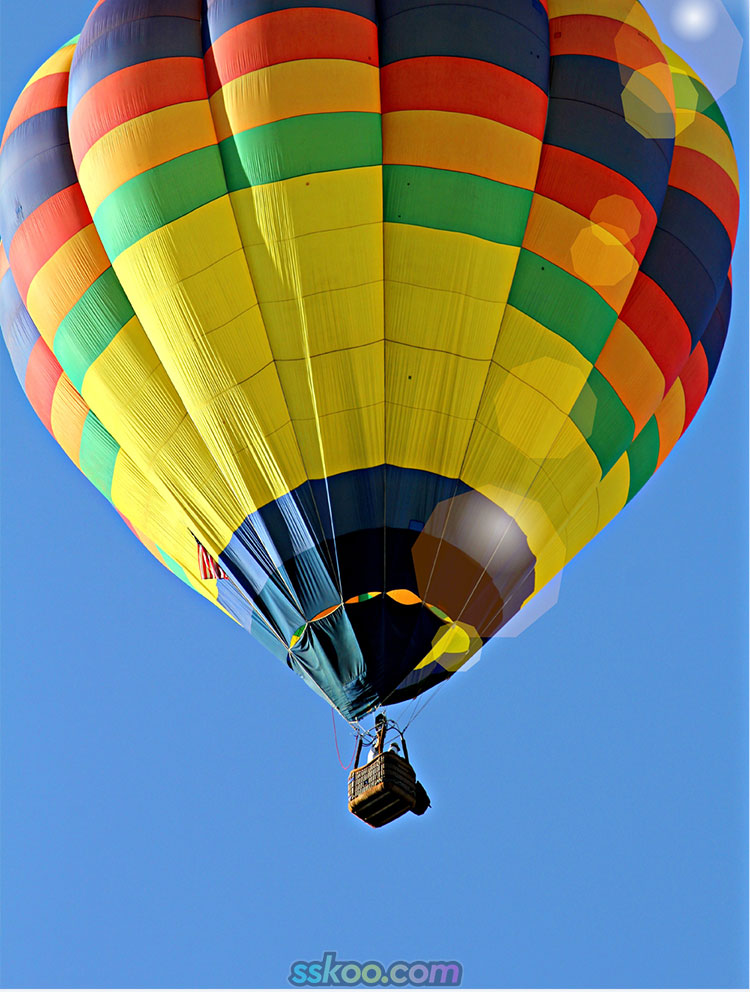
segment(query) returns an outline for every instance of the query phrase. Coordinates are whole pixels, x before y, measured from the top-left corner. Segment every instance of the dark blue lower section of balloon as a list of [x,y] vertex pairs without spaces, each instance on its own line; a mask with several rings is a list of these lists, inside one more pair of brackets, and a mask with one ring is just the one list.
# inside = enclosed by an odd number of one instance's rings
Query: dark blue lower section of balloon
[[[376,705],[412,697],[450,674],[435,663],[411,677],[405,689],[398,688],[429,652],[445,621],[427,606],[432,602],[459,621],[462,611],[481,637],[490,634],[517,611],[534,588],[534,560],[524,536],[511,517],[460,481],[426,472],[385,465],[308,482],[246,518],[219,559],[230,579],[218,583],[219,602],[349,720],[359,718]],[[488,516],[498,536],[477,549],[471,521]],[[387,594],[393,593],[415,595],[413,604]],[[457,603],[448,607],[448,590]]]

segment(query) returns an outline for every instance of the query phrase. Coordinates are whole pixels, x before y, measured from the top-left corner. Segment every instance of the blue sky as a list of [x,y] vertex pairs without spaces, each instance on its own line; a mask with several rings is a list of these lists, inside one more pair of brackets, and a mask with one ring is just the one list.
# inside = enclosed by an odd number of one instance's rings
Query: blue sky
[[[374,832],[348,815],[328,707],[241,630],[156,565],[49,436],[31,410],[2,349],[2,985],[8,987],[285,986],[291,964],[330,952],[359,961],[454,959],[463,963],[466,986],[747,986],[747,482],[747,50],[739,82],[721,101],[741,160],[744,206],[735,265],[735,302],[727,346],[709,396],[683,441],[630,506],[565,571],[558,603],[520,637],[492,642],[478,665],[440,690],[409,731],[411,755],[434,803],[429,813]],[[90,1],[6,0],[2,10],[2,123],[24,83],[46,56],[82,27]],[[709,84],[726,71],[727,37],[681,44],[672,31],[669,0],[645,4],[670,44],[690,58]],[[747,4],[734,0],[725,4],[747,39]],[[346,727],[338,721],[342,755],[352,751]]]

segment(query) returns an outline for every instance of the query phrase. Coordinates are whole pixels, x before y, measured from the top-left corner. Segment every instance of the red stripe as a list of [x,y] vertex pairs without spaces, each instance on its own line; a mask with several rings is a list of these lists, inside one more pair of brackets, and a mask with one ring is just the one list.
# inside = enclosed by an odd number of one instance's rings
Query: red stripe
[[648,350],[665,377],[665,395],[680,373],[690,353],[691,347],[691,338],[689,330],[677,308],[660,286],[650,278],[639,271],[621,314],[622,321],[626,323]]
[[668,185],[688,192],[704,203],[716,216],[725,228],[734,248],[739,216],[739,194],[733,182],[724,169],[709,157],[702,153],[685,147],[675,146]]
[[381,68],[381,104],[383,113],[404,110],[437,110],[474,115],[499,122],[539,138],[543,137],[547,108],[547,96],[533,84],[509,70],[483,61],[458,57],[429,56],[399,61]]
[[176,57],[150,61],[125,68],[110,75],[93,86],[78,102],[70,122],[70,140],[76,170],[90,147],[101,137],[125,122],[155,110],[175,104],[207,99],[202,59],[189,57]]
[[43,265],[50,259],[57,250],[82,229],[91,224],[92,220],[78,183],[64,189],[45,202],[30,215],[16,231],[9,250],[9,256],[19,293],[25,304],[30,283]]
[[199,572],[200,578],[204,580],[208,579],[208,574],[207,555],[206,551],[202,545],[198,542]]
[[53,433],[51,423],[51,411],[54,394],[59,380],[62,374],[62,369],[57,360],[40,336],[30,354],[25,375],[25,390],[32,406],[50,433]]
[[205,70],[209,96],[230,81],[258,69],[284,62],[303,59],[343,59],[378,65],[377,26],[372,22],[351,12],[317,8],[295,8],[261,15],[234,27],[221,36],[205,54]]
[[663,54],[655,44],[633,27],[615,19],[597,15],[575,14],[553,18],[550,22],[550,53],[552,57],[571,54],[592,56],[607,59],[638,70],[655,64],[666,65]]
[[7,122],[0,145],[0,150],[9,136],[20,124],[39,113],[53,108],[64,107],[67,102],[67,91],[69,74],[65,72],[52,74],[41,78],[26,88],[19,97]]
[[702,344],[699,342],[680,373],[680,377],[685,397],[685,419],[682,431],[684,433],[698,410],[705,397],[708,387],[708,362]]
[[598,162],[582,155],[559,147],[544,145],[542,152],[535,192],[559,203],[600,224],[608,223],[626,233],[630,239],[628,245],[639,263],[644,257],[656,226],[657,216],[652,206],[640,190],[623,176]]

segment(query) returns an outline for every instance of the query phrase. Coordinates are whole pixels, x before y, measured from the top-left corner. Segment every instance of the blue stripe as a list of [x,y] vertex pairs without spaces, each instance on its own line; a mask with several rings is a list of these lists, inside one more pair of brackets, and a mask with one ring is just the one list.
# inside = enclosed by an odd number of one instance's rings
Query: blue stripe
[[694,252],[713,281],[716,296],[723,287],[732,256],[732,245],[724,226],[714,214],[702,201],[686,191],[670,187],[667,192],[663,208],[658,221],[658,227],[672,236]]
[[62,107],[49,109],[34,115],[20,124],[9,136],[0,155],[0,188],[4,187],[15,172],[40,153],[51,148],[68,142],[68,134],[66,110]]
[[[5,159],[5,148],[0,159],[0,170],[2,177],[0,184],[0,237],[8,249],[18,228],[33,212],[57,193],[78,182],[66,134],[66,141],[34,153],[34,143],[29,147],[30,155],[28,160],[20,162],[20,166],[11,176],[2,170]],[[17,151],[20,160],[22,149]]]
[[696,346],[703,334],[715,308],[719,293],[700,259],[686,246],[670,234],[657,227],[641,266],[641,271],[659,285],[675,305],[690,330],[692,349]]
[[380,34],[380,66],[404,59],[431,56],[461,57],[481,60],[507,69],[535,84],[546,93],[549,80],[549,51],[548,34],[542,40],[537,33],[501,11],[461,3],[438,3],[389,14],[390,5],[386,2],[382,8]]
[[68,98],[68,114],[72,115],[78,102],[97,83],[122,69],[158,59],[180,57],[201,57],[200,22],[188,18],[164,16],[160,17],[149,17],[119,25],[84,49],[87,40],[85,28],[81,41],[76,49],[71,69]]
[[[594,56],[574,55],[561,55],[553,58],[551,93],[557,98],[589,104],[606,109],[622,118],[626,117],[623,100],[630,78],[635,75],[634,71],[611,60]],[[667,138],[674,130],[674,117],[667,100],[655,86],[643,80],[650,88],[649,95],[657,106],[645,112],[642,122],[639,117],[636,123],[644,127],[652,123],[660,134],[649,139],[631,126],[628,127],[634,141],[639,147],[645,142],[655,144],[660,148],[668,171],[673,154],[674,138]]]
[[25,387],[25,376],[30,354],[40,335],[21,299],[12,274],[8,269],[0,285],[0,327],[18,379],[22,387]]
[[81,55],[93,43],[116,28],[127,23],[154,17],[168,17],[187,18],[197,21],[201,20],[200,0],[108,0],[93,11],[86,23],[79,48]]
[[549,27],[547,13],[539,0],[533,0],[520,3],[516,0],[453,0],[434,0],[426,5],[423,0],[381,0],[379,7],[379,15],[381,21],[410,10],[426,7],[455,6],[468,10],[473,7],[485,9],[509,19],[531,32],[546,46],[549,38]]
[[553,93],[550,97],[544,144],[576,152],[617,172],[632,182],[644,195],[658,213],[664,200],[670,163],[665,162],[663,147],[656,140],[643,138],[623,117],[601,107],[554,96],[554,74],[552,79]]
[[374,22],[378,21],[375,0],[298,0],[292,4],[282,0],[209,0],[208,9],[203,20],[202,33],[203,49],[204,53],[225,33],[238,25],[265,14],[286,10],[324,7],[329,10],[338,10],[352,13]]
[[701,343],[707,358],[709,377],[709,387],[714,378],[726,339],[730,316],[732,295],[731,284],[727,277],[721,297],[701,339]]

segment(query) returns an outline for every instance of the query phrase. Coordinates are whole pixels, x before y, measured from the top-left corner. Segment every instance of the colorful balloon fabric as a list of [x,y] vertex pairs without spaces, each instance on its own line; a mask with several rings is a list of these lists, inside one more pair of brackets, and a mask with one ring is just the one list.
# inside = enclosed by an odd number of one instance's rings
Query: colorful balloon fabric
[[351,721],[378,705],[406,700],[451,676],[621,510],[659,466],[691,422],[715,374],[730,317],[730,261],[738,219],[738,176],[730,138],[719,108],[693,71],[662,43],[643,6],[628,0],[332,0],[326,7],[267,0],[98,0],[82,31],[35,72],[14,106],[0,150],[0,323],[19,379],[42,422],[157,559],[248,629]]

